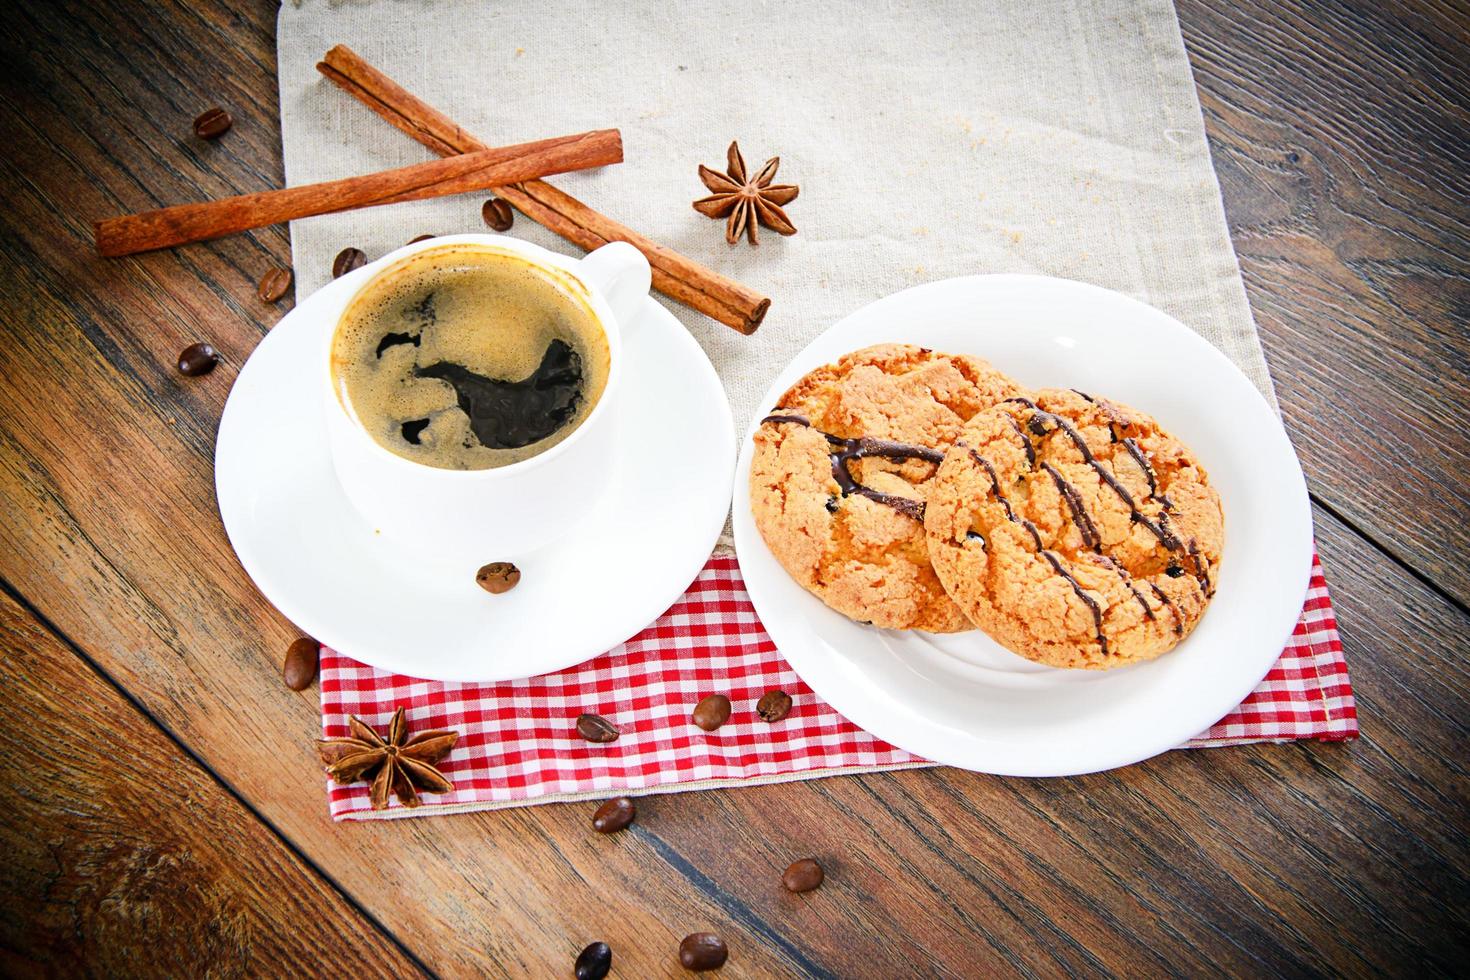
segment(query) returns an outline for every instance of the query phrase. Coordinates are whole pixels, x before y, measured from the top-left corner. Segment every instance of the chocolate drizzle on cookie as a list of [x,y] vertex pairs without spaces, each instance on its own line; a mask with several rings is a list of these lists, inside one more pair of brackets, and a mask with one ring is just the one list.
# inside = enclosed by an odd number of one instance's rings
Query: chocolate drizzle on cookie
[[[985,470],[991,481],[991,491],[1001,505],[1008,519],[1022,527],[1029,532],[1038,552],[1043,551],[1044,547],[1038,530],[1034,524],[1027,519],[1018,517],[1015,513],[1008,498],[1001,493],[997,474],[992,464],[972,448],[966,447],[970,458]],[[965,446],[961,441],[956,445]]]
[[1085,462],[1095,467],[1098,465],[1085,440],[1072,423],[1063,417],[1033,406],[1033,413],[1027,424],[1030,431],[1038,436],[1045,436],[1054,430],[1047,425],[1062,429],[1075,446]]
[[[1159,515],[1159,528],[1154,532],[1160,535],[1160,541],[1172,552],[1183,552],[1194,567],[1192,573],[1207,598],[1212,597],[1213,592],[1206,563],[1198,549],[1197,541],[1192,537],[1187,548],[1170,526],[1169,515],[1162,511]],[[1173,578],[1178,576],[1172,569],[1177,566],[1171,561],[1169,573]]]
[[1121,442],[1117,427],[1121,426],[1126,429],[1131,423],[1127,419],[1120,416],[1113,405],[1105,399],[1098,399],[1083,391],[1074,388],[1068,389],[1096,407],[1107,416],[1111,442],[1116,443]]
[[1081,534],[1084,546],[1095,551],[1100,551],[1101,540],[1096,527],[1087,513],[1075,488],[1049,463],[1044,462],[1041,468],[1050,475],[1063,499],[1066,503]]
[[991,492],[1002,506],[1007,518],[1012,522],[1024,527],[1030,534],[1036,546],[1037,553],[1046,559],[1058,575],[1064,578],[1090,611],[1094,621],[1096,637],[1102,654],[1108,656],[1108,644],[1103,630],[1102,609],[1096,599],[1084,589],[1075,577],[1070,573],[1056,554],[1045,548],[1037,529],[1031,521],[1017,516],[1008,499],[1000,490],[998,478],[993,465],[973,448],[966,447],[970,459],[985,470],[991,481]]
[[[1038,436],[1045,436],[1058,429],[1064,432],[1077,449],[1082,458],[1130,509],[1130,520],[1148,529],[1165,548],[1172,552],[1185,551],[1184,544],[1168,525],[1168,513],[1173,504],[1157,492],[1156,477],[1140,447],[1129,437],[1120,441],[1144,470],[1150,486],[1150,496],[1164,507],[1155,521],[1142,512],[1131,494],[1105,465],[1095,457],[1082,435],[1068,419],[1037,407],[1034,402],[1024,398],[1013,398],[1006,400],[1024,404],[1033,410],[1025,428]],[[1066,500],[1087,546],[1100,551],[1100,543],[1095,526],[1082,507],[1080,496],[1047,464],[1043,464],[1057,483],[1058,489]],[[1195,573],[1207,595],[1211,594],[1202,559],[1195,554]]]
[[1011,415],[1007,414],[1004,416],[1020,439],[1030,467],[1034,469],[1036,465],[1037,459],[1034,445],[1021,427],[1020,423]]
[[1153,583],[1149,583],[1152,590],[1163,605],[1169,609],[1172,614],[1174,622],[1173,630],[1176,636],[1183,636],[1183,630],[1182,619],[1178,609],[1163,590]]
[[1209,573],[1209,565],[1199,550],[1197,540],[1191,537],[1188,545],[1187,552],[1194,564],[1195,568],[1194,574],[1207,598],[1213,597],[1214,589]]
[[1050,550],[1043,550],[1039,553],[1048,560],[1058,574],[1068,582],[1077,596],[1088,606],[1094,620],[1096,635],[1102,655],[1108,656],[1108,644],[1102,626],[1102,610],[1096,599],[1082,587],[1078,581],[1062,564],[1059,558]]
[[1125,448],[1143,472],[1149,488],[1149,497],[1159,502],[1166,511],[1174,510],[1174,506],[1167,496],[1159,493],[1155,473],[1145,453],[1132,437],[1126,437],[1121,441]]
[[[1102,608],[1095,598],[1081,586],[1055,553],[1045,548],[1037,529],[1032,522],[1017,515],[1008,498],[1001,492],[998,475],[992,464],[974,449],[966,446],[970,459],[985,471],[990,478],[991,490],[1009,520],[1025,528],[1030,534],[1039,554],[1047,560],[1057,574],[1061,575],[1092,613],[1097,639],[1102,655],[1108,655],[1107,639],[1103,629]],[[1095,525],[1087,513],[1075,488],[1050,463],[1044,462],[1040,466],[1052,479],[1072,514],[1086,547],[1098,552],[1102,562],[1118,574],[1142,608],[1147,619],[1153,620],[1157,617],[1144,595],[1137,589],[1126,569],[1100,551],[1101,541]],[[1132,504],[1131,496],[1120,486],[1115,486],[1126,503]],[[1181,626],[1178,611],[1171,606],[1177,631]],[[1085,451],[1085,460],[1096,465],[1089,452]]]
[[1156,619],[1155,613],[1144,596],[1133,583],[1132,577],[1125,568],[1109,556],[1101,555],[1100,558],[1102,562],[1117,573],[1144,610],[1145,618],[1149,620]]
[[810,427],[821,434],[837,450],[829,454],[833,478],[841,490],[843,497],[855,494],[891,508],[903,515],[921,523],[924,518],[924,501],[875,490],[859,483],[853,478],[848,467],[852,460],[873,457],[897,460],[918,459],[937,465],[943,461],[944,453],[939,450],[886,440],[866,437],[842,438],[815,429],[806,417],[792,414],[773,414],[763,419],[762,423],[786,423]]

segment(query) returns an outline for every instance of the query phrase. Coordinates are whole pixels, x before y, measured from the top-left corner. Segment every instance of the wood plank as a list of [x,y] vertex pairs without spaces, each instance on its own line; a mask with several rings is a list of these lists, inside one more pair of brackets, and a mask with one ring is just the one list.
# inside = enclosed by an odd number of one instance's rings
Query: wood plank
[[1470,602],[1470,493],[1470,384],[1470,118],[1470,11],[1462,2],[1361,0],[1329,5],[1273,0],[1218,3],[1184,0],[1177,7],[1198,85],[1232,234],[1288,427],[1315,494],[1463,603]]
[[166,976],[326,974],[391,977],[422,974],[416,964],[151,722],[10,596],[0,592],[0,681],[13,722],[0,727],[0,778],[9,789],[0,828],[0,972],[10,975]]
[[[254,300],[254,279],[287,251],[279,230],[112,264],[85,255],[86,220],[98,213],[269,186],[277,180],[271,7],[200,4],[149,15],[106,3],[0,28],[0,139],[4,139],[0,304],[13,314],[0,323],[0,571],[277,828],[435,970],[449,974],[563,973],[583,943],[608,940],[627,975],[679,975],[673,953],[682,934],[709,927],[727,936],[735,953],[725,975],[1058,971],[1392,972],[1422,963],[1448,970],[1467,953],[1464,734],[1466,617],[1324,514],[1318,514],[1369,734],[1358,745],[1265,747],[1170,755],[1119,773],[1047,782],[994,779],[943,770],[651,799],[631,832],[605,839],[588,832],[589,807],[558,806],[391,824],[330,826],[310,745],[319,725],[315,698],[280,686],[277,659],[294,632],[254,593],[225,544],[213,503],[210,464],[214,425],[236,367],[280,311]],[[187,122],[210,101],[229,101],[241,141],[193,145]],[[179,379],[169,367],[177,348],[205,336],[226,352],[226,364],[205,379]],[[829,863],[830,883],[805,898],[779,890],[779,869],[808,852]],[[1326,446],[1314,478],[1320,490],[1334,478]],[[1424,519],[1443,522],[1454,498]]]

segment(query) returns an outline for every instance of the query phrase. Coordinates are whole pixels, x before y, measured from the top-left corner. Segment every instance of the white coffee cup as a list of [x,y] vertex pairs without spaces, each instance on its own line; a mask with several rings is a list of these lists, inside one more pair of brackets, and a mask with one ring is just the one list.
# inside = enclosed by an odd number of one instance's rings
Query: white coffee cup
[[[438,237],[402,247],[353,274],[362,278],[357,288],[324,314],[331,319],[321,356],[321,378],[329,446],[336,474],[347,498],[382,539],[442,566],[450,565],[471,571],[490,561],[513,560],[567,532],[596,503],[616,458],[616,404],[622,396],[623,356],[622,335],[648,294],[651,272],[643,254],[622,241],[605,245],[579,260],[509,237],[479,234]],[[610,365],[602,396],[582,423],[562,441],[533,457],[499,467],[479,470],[454,470],[428,466],[395,454],[378,443],[355,419],[337,391],[331,368],[331,347],[343,314],[373,281],[423,252],[452,248],[481,250],[513,256],[544,270],[585,301],[606,335]]]

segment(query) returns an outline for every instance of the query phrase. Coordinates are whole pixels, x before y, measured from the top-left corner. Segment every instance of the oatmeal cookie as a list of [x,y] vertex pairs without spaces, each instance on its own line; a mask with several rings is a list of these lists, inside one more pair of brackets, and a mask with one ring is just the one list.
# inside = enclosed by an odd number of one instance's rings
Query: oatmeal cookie
[[1026,658],[1059,667],[1104,669],[1150,659],[1172,648],[1196,626],[1213,594],[1223,543],[1223,516],[1219,498],[1192,452],[1141,411],[1072,390],[1046,389],[1029,398],[1011,398],[973,417],[948,452],[929,490],[925,519],[930,558],[941,582],[969,619],[997,641]]
[[906,345],[883,345],[856,351],[801,378],[757,429],[750,485],[754,522],[781,565],[802,585],[845,616],[881,627],[953,632],[973,628],[941,586],[929,562],[923,526],[923,509],[928,486],[943,455],[969,418],[1022,389],[981,359],[944,354]]

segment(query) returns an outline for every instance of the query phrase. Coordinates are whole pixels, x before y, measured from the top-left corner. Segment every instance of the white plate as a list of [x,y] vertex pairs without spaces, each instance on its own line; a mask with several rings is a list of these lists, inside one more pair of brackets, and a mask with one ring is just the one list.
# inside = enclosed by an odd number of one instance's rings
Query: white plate
[[666,611],[703,568],[722,529],[730,493],[735,445],[732,416],[722,385],[702,350],[678,321],[652,298],[625,334],[627,374],[618,420],[620,466],[613,472],[588,474],[588,511],[567,517],[578,525],[549,546],[514,557],[524,576],[515,591],[492,598],[477,587],[472,577],[429,569],[376,534],[344,498],[328,456],[317,373],[325,325],[310,310],[357,286],[356,273],[334,281],[284,317],[252,354],[235,381],[221,420],[216,447],[216,488],[223,523],[241,563],[267,599],[306,633],[356,659],[385,670],[434,680],[477,682],[513,679],[559,670],[592,658],[634,635]]
[[1219,721],[1251,691],[1278,658],[1301,613],[1310,572],[1312,548],[1311,516],[1302,472],[1278,419],[1251,383],[1225,356],[1173,318],[1136,300],[1098,287],[1040,276],[996,275],[952,279],[893,294],[852,314],[815,339],[773,384],[760,408],[768,410],[799,376],[852,350],[885,341],[982,356],[1029,387],[1072,387],[1105,395],[1148,412],[1196,451],[1223,499],[1226,537],[1216,594],[1200,625],[1177,649],[1151,662],[1103,672],[1049,668],[1013,655],[978,631],[948,636],[874,629],[836,614],[795,583],[776,562],[751,520],[748,484],[754,427],[746,436],[738,463],[733,515],[738,558],[753,603],[781,654],[816,692],[855,723],[897,746],[939,762],[995,774],[1041,776],[1085,773],[1125,765],[1174,747]]

